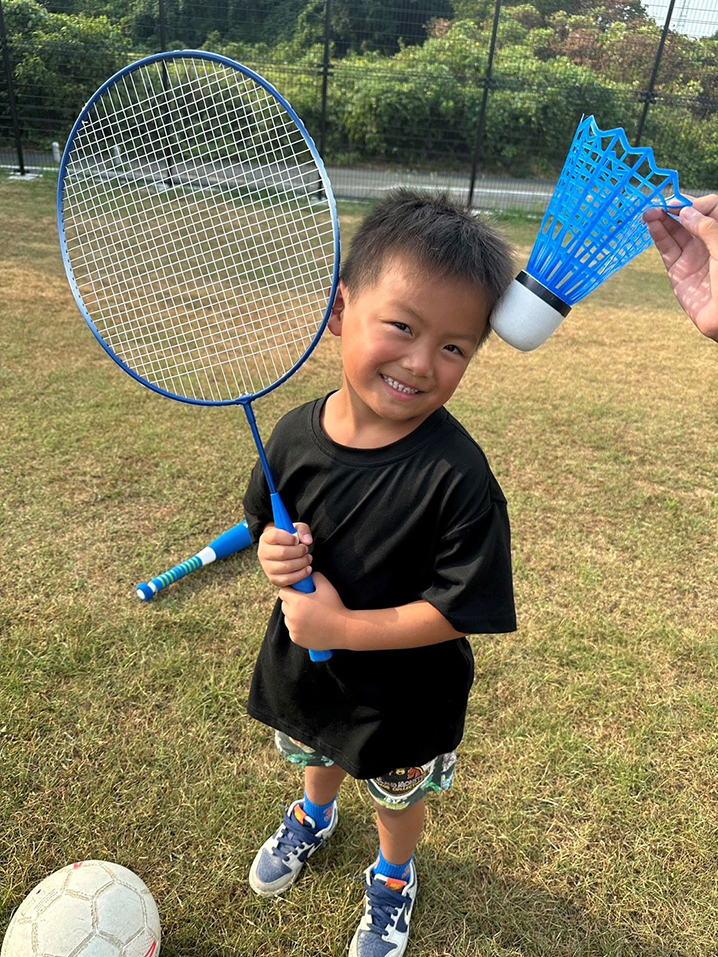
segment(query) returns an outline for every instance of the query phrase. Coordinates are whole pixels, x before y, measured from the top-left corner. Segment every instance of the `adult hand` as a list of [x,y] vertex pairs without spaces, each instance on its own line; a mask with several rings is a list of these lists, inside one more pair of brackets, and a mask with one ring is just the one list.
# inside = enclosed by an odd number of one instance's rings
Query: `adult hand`
[[718,195],[712,194],[693,200],[693,207],[683,207],[676,217],[660,209],[650,209],[644,213],[644,219],[665,266],[678,302],[704,336],[718,341]]

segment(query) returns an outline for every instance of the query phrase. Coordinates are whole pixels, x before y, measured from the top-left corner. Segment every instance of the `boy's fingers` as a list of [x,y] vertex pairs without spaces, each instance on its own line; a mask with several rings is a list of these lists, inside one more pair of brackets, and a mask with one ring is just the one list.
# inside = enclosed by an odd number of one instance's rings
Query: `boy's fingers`
[[301,543],[307,545],[311,544],[313,540],[310,528],[305,522],[298,522],[294,524]]
[[280,588],[286,588],[306,578],[310,573],[312,569],[306,568],[299,572],[294,572],[290,574],[268,576],[273,584]]
[[272,545],[296,545],[297,541],[296,537],[291,533],[281,529],[272,526],[265,529],[261,537],[265,543]]
[[295,573],[304,569],[311,563],[311,556],[304,556],[296,559],[280,561],[268,560],[264,561],[267,573],[277,576]]
[[261,561],[275,565],[295,561],[302,561],[306,564],[307,554],[307,547],[303,545],[283,546],[275,546],[262,544],[258,551],[258,556]]

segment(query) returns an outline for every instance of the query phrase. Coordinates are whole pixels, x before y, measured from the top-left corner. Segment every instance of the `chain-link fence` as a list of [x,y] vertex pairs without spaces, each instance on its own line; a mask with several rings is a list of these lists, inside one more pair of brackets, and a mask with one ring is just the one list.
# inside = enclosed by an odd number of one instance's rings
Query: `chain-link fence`
[[72,124],[88,96],[118,69],[141,56],[167,49],[201,48],[224,54],[262,73],[292,103],[316,140],[339,198],[374,199],[396,184],[441,189],[478,207],[540,211],[545,207],[579,117],[592,112],[602,128],[623,127],[633,145],[652,146],[660,163],[679,170],[682,188],[698,193],[718,187],[718,0],[677,0],[643,5],[640,0],[534,0],[534,4],[479,0],[127,0],[0,0],[0,38],[3,54],[0,88],[0,166],[20,172],[55,168]]

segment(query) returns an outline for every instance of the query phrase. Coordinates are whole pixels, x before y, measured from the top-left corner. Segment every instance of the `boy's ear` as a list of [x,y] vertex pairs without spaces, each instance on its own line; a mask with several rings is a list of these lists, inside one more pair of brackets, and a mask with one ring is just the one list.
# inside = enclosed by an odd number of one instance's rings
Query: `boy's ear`
[[345,305],[346,291],[344,284],[340,281],[338,285],[328,324],[328,328],[333,335],[341,337],[342,332],[342,322]]

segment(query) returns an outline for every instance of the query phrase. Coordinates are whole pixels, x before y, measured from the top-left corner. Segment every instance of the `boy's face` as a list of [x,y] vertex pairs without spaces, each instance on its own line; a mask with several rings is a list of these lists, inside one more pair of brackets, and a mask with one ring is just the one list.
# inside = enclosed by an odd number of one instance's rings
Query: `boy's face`
[[341,336],[345,386],[354,401],[379,418],[417,425],[449,400],[457,387],[486,327],[489,311],[484,294],[468,283],[442,277],[421,270],[410,260],[398,257],[388,262],[377,284],[359,291],[350,300],[342,283],[329,323],[330,331]]

